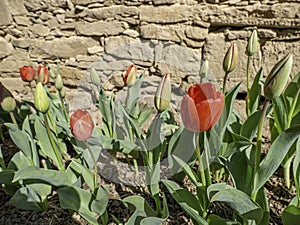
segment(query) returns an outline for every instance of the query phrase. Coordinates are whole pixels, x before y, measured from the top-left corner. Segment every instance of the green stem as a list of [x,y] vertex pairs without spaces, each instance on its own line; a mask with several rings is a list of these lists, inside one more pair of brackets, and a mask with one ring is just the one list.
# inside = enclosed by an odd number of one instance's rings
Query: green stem
[[294,111],[297,103],[300,92],[300,90],[299,88],[293,100],[293,102],[288,114],[288,120],[287,127],[289,128],[291,124],[291,122],[293,118]]
[[290,189],[290,185],[291,187],[290,182],[290,163],[286,163],[289,164],[283,167],[284,171],[284,176],[285,184],[288,189]]
[[62,95],[61,96],[61,91],[59,91],[59,96],[61,103],[62,109],[67,122],[69,122],[69,116],[66,110]]
[[13,123],[18,126],[18,125],[13,112],[9,112],[9,114]]
[[49,139],[52,147],[54,151],[54,153],[57,159],[58,163],[58,167],[60,170],[64,170],[64,165],[62,159],[62,158],[56,145],[53,138],[50,128],[48,121],[47,115],[45,114],[43,114],[45,123],[45,125]]
[[230,72],[226,72],[224,77],[223,84],[223,90],[222,88],[223,94],[225,94],[226,90],[226,85],[229,73]]
[[247,116],[250,116],[250,93],[251,89],[250,82],[250,66],[251,56],[248,56],[247,65],[247,99],[246,104]]
[[206,180],[206,184],[207,186],[211,185],[210,167],[209,164],[208,152],[206,150],[205,146],[207,146],[207,143],[206,132],[204,132],[204,152],[203,150],[205,158],[206,166],[205,171],[204,169]]
[[197,157],[199,162],[199,166],[198,169],[200,174],[200,178],[201,180],[202,186],[206,187],[206,178],[204,170],[203,161],[202,161],[200,149],[199,144],[199,137],[200,136],[196,135],[195,136],[196,149],[195,149]]
[[[257,137],[257,141],[255,154],[254,171],[253,173],[255,177],[255,175],[258,170],[260,162],[260,158],[262,141],[262,135],[264,122],[268,106],[269,106],[269,102],[267,99],[264,103],[263,108],[261,111],[259,119]],[[251,198],[255,201],[257,193],[256,191],[256,193],[252,193]]]
[[98,173],[97,162],[92,150],[90,147],[90,145],[86,142],[85,141],[86,145],[87,149],[88,149],[89,153],[91,156],[94,166],[94,190],[96,190],[98,182]]

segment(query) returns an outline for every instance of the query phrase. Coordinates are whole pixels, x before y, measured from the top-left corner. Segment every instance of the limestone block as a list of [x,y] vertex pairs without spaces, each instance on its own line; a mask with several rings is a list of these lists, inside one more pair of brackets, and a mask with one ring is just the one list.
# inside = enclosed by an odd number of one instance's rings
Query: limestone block
[[47,6],[47,5],[44,1],[36,0],[26,0],[25,2],[25,6],[28,11],[34,12],[39,10],[43,10],[49,8],[49,6]]
[[105,52],[108,53],[112,52],[113,51],[118,51],[115,49],[122,48],[124,46],[129,45],[131,41],[132,42],[137,41],[136,39],[126,36],[119,36],[117,37],[111,37],[105,38]]
[[185,38],[184,29],[182,26],[178,25],[169,25],[165,26],[152,24],[147,24],[149,25],[142,25],[141,28],[141,35],[143,38],[150,39],[166,40],[170,41],[179,42],[183,39]]
[[188,26],[185,30],[185,33],[187,37],[193,39],[198,40],[202,40],[206,39],[206,38],[208,34],[208,29],[203,28],[199,27],[192,26]]
[[19,25],[26,26],[31,26],[32,22],[27,18],[29,17],[23,16],[14,16],[14,18],[15,22]]
[[297,3],[285,2],[287,3],[274,4],[271,9],[273,14],[275,18],[289,18],[294,19],[292,18],[297,18],[297,15],[300,11],[300,6],[299,2]]
[[177,3],[178,0],[152,0],[153,4],[156,5],[169,5]]
[[5,26],[11,24],[13,21],[11,14],[11,9],[9,5],[8,0],[1,0],[0,3],[0,7],[1,11],[0,16],[0,26]]
[[12,55],[0,61],[0,73],[4,73],[0,76],[3,77],[9,76],[9,73],[14,73],[14,77],[18,77],[19,75],[19,68],[25,65],[28,65],[28,62],[30,62],[30,57],[29,59],[28,53],[20,50],[15,50]]
[[114,6],[98,8],[94,9],[87,9],[83,11],[80,15],[82,17],[90,17],[96,19],[101,20],[109,18],[116,18],[116,16],[127,17],[137,16],[138,15],[138,11],[137,7],[132,6],[128,6],[118,5],[119,6]]
[[37,36],[41,36],[44,37],[49,35],[50,34],[50,30],[47,26],[40,24],[34,24],[30,29],[33,33],[34,34]]
[[112,35],[116,35],[121,33],[125,30],[124,26],[122,22],[114,21],[105,22],[101,21],[97,21],[99,22],[85,23],[80,23],[76,25],[76,30],[78,34],[86,36],[100,36],[107,35],[105,36]]
[[12,54],[13,52],[13,47],[11,43],[10,43],[6,40],[4,38],[0,37],[0,59],[1,59],[7,56]]
[[87,52],[87,48],[97,45],[98,43],[97,41],[91,38],[79,37],[72,37],[68,38],[65,38],[55,39],[51,41],[37,40],[34,41],[32,46],[30,46],[31,52],[31,56],[36,57],[49,58],[65,58],[76,57],[76,55],[82,54],[86,54]]
[[16,15],[24,15],[28,12],[27,11],[24,5],[24,1],[20,0],[10,0],[9,2],[11,9],[11,14],[15,16]]
[[172,6],[162,6],[158,7],[144,6],[139,7],[139,12],[140,20],[143,22],[156,23],[160,23],[164,24],[169,23],[174,23],[185,22],[189,20],[193,13],[193,8],[189,6],[179,5],[174,5]]
[[[85,71],[86,70],[81,70],[77,68],[66,66],[60,66],[60,71],[62,78],[63,76],[64,84],[69,85],[75,85],[77,86]],[[55,68],[54,66],[53,68]]]
[[101,46],[93,46],[87,49],[87,50],[89,54],[94,54],[104,52],[104,48]]
[[19,39],[14,39],[12,42],[13,46],[15,47],[22,48],[24,49],[29,48],[30,44],[31,46],[32,40],[33,39],[23,38],[17,38]]
[[101,2],[101,3],[105,1],[103,0],[71,0],[72,3],[76,5],[89,5],[89,4]]
[[128,29],[124,31],[123,34],[125,34],[131,37],[135,38],[139,36],[140,35],[139,32],[136,31],[131,29]]

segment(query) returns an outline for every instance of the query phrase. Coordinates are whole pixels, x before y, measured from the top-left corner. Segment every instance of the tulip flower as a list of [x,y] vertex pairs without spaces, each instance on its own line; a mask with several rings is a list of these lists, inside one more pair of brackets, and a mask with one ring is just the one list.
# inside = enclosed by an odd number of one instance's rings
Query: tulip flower
[[187,129],[194,132],[205,131],[209,130],[215,126],[221,115],[224,107],[224,94],[216,90],[215,86],[211,83],[199,83],[201,84],[196,84],[190,87],[187,93],[183,98],[181,105],[180,111],[183,123]]
[[255,30],[253,30],[252,34],[251,34],[249,39],[248,42],[246,52],[248,56],[252,56],[257,53],[259,45],[257,31]]
[[270,100],[277,97],[281,94],[285,87],[292,69],[293,59],[292,55],[288,54],[283,58],[274,66],[266,79],[264,86],[264,93],[266,98]]
[[100,86],[101,82],[99,76],[97,72],[94,68],[91,68],[90,75],[91,82],[96,86],[98,86],[96,87]]
[[16,106],[16,102],[11,93],[7,88],[0,83],[0,104],[2,109],[7,112],[13,112],[15,110]]
[[159,113],[160,111],[160,113],[168,109],[170,104],[171,96],[171,85],[170,76],[167,72],[163,78],[156,92],[154,102],[156,108]]
[[31,82],[35,77],[36,73],[35,69],[31,66],[24,66],[19,69],[20,73],[21,79],[26,82]]
[[79,140],[81,141],[85,141],[91,136],[94,126],[93,120],[92,119],[90,115],[87,111],[78,109],[72,115],[70,119],[70,123],[71,131],[74,137]]
[[58,74],[55,80],[55,86],[58,91],[61,91],[63,87],[63,82],[62,78],[60,74]]
[[43,82],[41,83],[46,84],[49,80],[49,72],[47,68],[48,67],[43,66],[39,66],[38,69],[38,82]]
[[237,64],[238,56],[238,52],[237,47],[234,41],[233,43],[232,41],[231,45],[227,51],[223,61],[223,68],[225,72],[225,73],[229,73],[229,72],[233,71]]
[[36,89],[34,95],[34,104],[36,109],[41,112],[45,114],[49,109],[50,107],[50,103],[46,92],[42,83],[40,82],[39,82],[36,87]]
[[132,64],[127,70],[124,77],[123,76],[123,80],[124,84],[128,86],[128,87],[133,86],[136,80],[137,74],[137,68],[136,66]]

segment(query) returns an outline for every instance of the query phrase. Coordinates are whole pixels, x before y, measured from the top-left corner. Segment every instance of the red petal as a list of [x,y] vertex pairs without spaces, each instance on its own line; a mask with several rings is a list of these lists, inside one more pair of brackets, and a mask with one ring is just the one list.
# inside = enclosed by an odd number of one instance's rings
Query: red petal
[[182,99],[180,111],[183,123],[186,129],[187,129],[194,132],[199,132],[200,130],[200,125],[198,117],[198,115],[194,100],[188,95],[186,94]]

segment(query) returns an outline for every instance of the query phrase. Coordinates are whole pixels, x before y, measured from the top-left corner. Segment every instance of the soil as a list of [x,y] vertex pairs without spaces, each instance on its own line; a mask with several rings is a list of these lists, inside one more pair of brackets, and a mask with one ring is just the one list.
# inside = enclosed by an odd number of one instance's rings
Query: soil
[[[77,214],[61,208],[59,205],[58,195],[49,196],[49,209],[45,212],[39,212],[27,210],[20,210],[9,204],[10,197],[2,191],[0,189],[0,225],[47,225],[87,225],[88,223]],[[110,198],[108,206],[108,213],[113,215],[118,218],[121,222],[125,222],[131,213],[123,204],[121,199],[133,195],[141,195],[152,205],[154,205],[144,186],[143,185],[139,186],[135,184],[125,184],[118,182],[112,182],[111,180],[104,177],[100,177],[100,183],[110,185]],[[278,225],[282,224],[281,219],[281,213],[295,195],[295,190],[290,190],[285,187],[283,183],[283,171],[280,167],[265,185],[266,190],[269,201],[271,217],[270,222],[271,225]],[[187,215],[182,211],[180,207],[163,186],[160,186],[166,195],[169,208],[169,217],[166,223],[172,225],[193,224]],[[1,144],[0,145],[6,164],[13,155],[18,150],[9,138],[8,134],[4,133],[6,142]],[[232,213],[230,209],[225,204],[219,203],[214,203],[210,208],[210,212],[213,212],[225,218],[229,218]],[[184,180],[182,186],[193,192],[194,188],[192,184],[188,180]],[[110,216],[109,224],[116,224]]]

